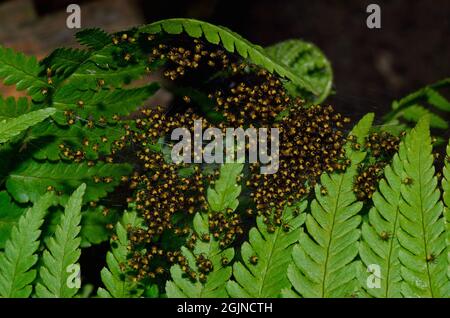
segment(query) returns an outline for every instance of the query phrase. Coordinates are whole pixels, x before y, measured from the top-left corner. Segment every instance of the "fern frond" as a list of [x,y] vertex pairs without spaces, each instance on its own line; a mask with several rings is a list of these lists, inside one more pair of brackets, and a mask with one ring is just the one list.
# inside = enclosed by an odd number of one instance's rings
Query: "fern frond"
[[[320,49],[313,44],[297,39],[290,39],[271,46],[265,49],[268,54],[276,60],[290,68],[296,75],[307,80],[318,92],[319,94],[316,99],[313,99],[315,103],[321,103],[330,93],[333,81],[333,75],[330,63]],[[290,91],[293,95],[305,96],[308,92],[302,91],[298,92],[298,87],[291,87],[287,86]]]
[[[303,213],[309,203],[305,200],[298,203],[297,206],[285,207],[282,216],[283,225],[276,227],[273,232],[269,232],[267,225],[263,221],[262,215],[257,218],[257,227],[252,228],[249,233],[249,242],[245,242],[241,248],[241,254],[243,261],[235,263],[233,267],[233,274],[235,281],[232,280],[227,282],[227,291],[231,297],[264,298],[279,296],[282,290],[290,287],[289,281],[286,275],[286,269],[291,261],[292,248],[299,238],[302,231],[301,227],[305,220],[305,214]],[[257,264],[252,263],[251,258],[257,256]]]
[[412,123],[418,123],[419,119],[425,116],[429,116],[430,120],[430,125],[432,128],[443,129],[447,129],[449,126],[446,120],[440,116],[432,112],[424,107],[420,105],[415,104],[406,108],[398,114],[402,116],[405,121]]
[[52,52],[49,56],[42,60],[41,64],[50,69],[52,73],[64,78],[73,73],[77,68],[91,56],[90,52],[84,50],[69,48],[58,48]]
[[228,163],[222,165],[220,169],[220,174],[219,179],[215,181],[215,188],[209,187],[207,191],[207,199],[209,204],[212,211],[217,212],[223,212],[228,209],[235,210],[239,204],[238,197],[241,191],[241,186],[236,183],[236,179],[242,172],[244,164],[238,163]]
[[46,194],[29,209],[24,215],[20,217],[18,224],[12,230],[10,239],[6,243],[4,253],[0,254],[0,296],[10,298],[22,298],[29,297],[32,291],[31,283],[36,279],[36,270],[32,269],[39,257],[35,254],[39,246],[40,228],[42,226],[47,210],[51,205],[55,198],[50,194]]
[[0,249],[3,249],[7,240],[10,236],[12,228],[16,225],[19,219],[24,213],[26,210],[25,208],[21,207],[13,202],[12,199],[6,191],[1,191],[0,194]]
[[77,32],[75,35],[79,43],[86,46],[92,50],[98,50],[111,43],[112,42],[112,38],[109,34],[102,30],[98,28],[90,28]]
[[0,78],[3,78],[3,83],[6,85],[16,85],[16,89],[20,91],[23,90],[27,90],[30,96],[37,100],[42,100],[42,90],[48,87],[46,81],[39,77],[41,70],[41,68],[35,57],[29,57],[20,52],[16,52],[10,48],[6,48],[0,45]]
[[129,84],[131,81],[141,77],[145,73],[148,66],[146,63],[145,59],[140,59],[134,63],[128,63],[124,64],[118,62],[116,56],[121,54],[121,49],[112,45],[106,45],[103,49],[93,52],[90,57],[86,60],[69,76],[64,84],[67,85],[72,85],[80,90],[93,89],[98,88],[99,81],[102,80],[104,87],[113,87],[120,88],[125,84]]
[[[362,237],[359,252],[361,258],[366,267],[361,269],[361,284],[367,293],[374,297],[394,297],[396,298],[401,296],[401,283],[400,264],[398,256],[399,249],[399,245],[397,237],[399,229],[399,217],[400,213],[399,208],[401,197],[400,189],[402,181],[401,177],[402,171],[402,163],[397,153],[393,159],[391,164],[384,169],[384,177],[379,183],[379,190],[374,193],[372,200],[374,205],[370,211],[368,216],[368,220],[364,220],[362,227]],[[372,288],[367,284],[368,280],[377,273],[368,273],[368,269],[371,264],[379,265],[381,277],[377,277],[380,281],[380,286],[372,286]]]
[[447,253],[448,257],[447,256],[448,262],[448,269],[447,274],[450,280],[450,160],[449,162],[450,154],[450,142],[446,148],[446,156],[445,165],[443,169],[443,176],[442,185],[443,193],[442,197],[444,204],[444,214],[446,226]]
[[[65,197],[72,192],[82,183],[86,183],[87,187],[84,202],[96,201],[104,197],[116,187],[120,182],[120,177],[129,174],[132,168],[127,164],[111,164],[99,163],[90,168],[87,163],[78,164],[61,162],[53,163],[40,163],[33,160],[27,160],[20,163],[15,170],[11,172],[6,181],[6,188],[16,201],[23,203],[31,201],[36,202],[38,198],[48,191],[48,187],[52,187],[56,191],[62,191]],[[111,183],[102,182],[97,184],[94,177],[98,177],[101,181],[103,177],[112,177],[113,179]]]
[[[321,186],[327,189],[328,194],[323,195],[318,184],[315,188],[315,199],[311,205],[311,213],[306,216],[306,227],[307,233],[301,233],[298,244],[294,246],[292,254],[293,260],[288,269],[288,277],[295,291],[303,297],[342,297],[349,296],[356,290],[356,276],[358,263],[355,259],[358,253],[358,242],[360,235],[359,226],[362,219],[358,214],[362,207],[362,202],[357,202],[353,189],[353,180],[356,174],[357,166],[364,158],[365,154],[347,147],[346,153],[352,164],[344,173],[322,174],[321,179]],[[368,114],[356,125],[351,134],[357,137],[358,141],[363,140],[368,133],[373,120],[373,114]],[[292,296],[292,292],[283,292],[284,295]]]
[[17,100],[13,97],[2,98],[0,95],[0,121],[15,118],[27,113],[30,111],[30,105],[27,98],[25,97],[18,98]]
[[[446,112],[450,112],[450,101],[438,91],[450,87],[450,77],[432,84],[424,87],[392,103],[392,111],[384,116],[384,120],[387,125],[391,125],[404,126],[400,129],[411,127],[410,124],[414,124],[418,122],[418,120],[426,115],[430,116],[430,126],[439,129],[447,129],[448,125],[444,117],[436,111]],[[402,120],[406,121],[408,125],[403,125],[399,123]]]
[[117,240],[111,242],[111,251],[107,252],[106,261],[108,268],[104,267],[101,272],[102,281],[106,288],[99,288],[97,293],[99,297],[108,298],[114,297],[114,298],[137,297],[142,295],[143,291],[137,284],[128,279],[123,267],[126,268],[128,251],[127,247],[129,245],[127,228],[128,226],[135,227],[140,225],[142,221],[137,215],[136,212],[129,212],[125,211],[121,222],[118,223],[116,227]]
[[50,116],[55,113],[56,109],[52,108],[46,108],[44,109],[38,110],[28,113],[21,115],[17,118],[7,119],[0,121],[0,144],[8,141],[30,127],[44,120]]
[[[191,278],[184,277],[184,273],[178,264],[172,266],[170,270],[172,281],[167,281],[166,286],[166,293],[169,298],[223,298],[227,297],[226,287],[226,282],[230,279],[232,272],[231,266],[223,265],[222,260],[224,258],[231,262],[234,256],[234,249],[230,248],[222,250],[219,245],[219,241],[215,239],[210,234],[211,238],[208,242],[198,239],[196,243],[193,252],[182,246],[182,253],[186,258],[191,269],[196,272],[198,271],[196,264],[196,257],[202,255],[212,262],[212,271],[206,277],[206,282],[200,282],[197,278],[194,282]],[[193,226],[196,233],[201,237],[205,234],[209,234],[209,225],[207,216],[197,212],[194,218]]]
[[417,125],[406,137],[399,149],[399,157],[403,164],[402,180],[408,179],[401,186],[402,201],[400,203],[400,226],[402,230],[398,235],[398,239],[402,247],[399,252],[399,258],[402,265],[401,271],[404,281],[402,285],[402,294],[407,297],[448,297],[450,293],[450,284],[446,274],[448,265],[446,252],[445,225],[443,217],[443,206],[440,200],[440,192],[437,186],[437,179],[434,175],[432,148],[429,127],[429,118],[425,117],[419,121]]
[[139,31],[143,33],[148,33],[155,34],[164,31],[170,34],[180,34],[184,32],[190,36],[196,38],[204,36],[207,41],[213,44],[217,44],[221,43],[226,50],[232,53],[236,51],[240,55],[244,58],[248,58],[251,62],[264,68],[271,72],[275,71],[281,76],[286,78],[293,82],[298,87],[311,93],[317,99],[319,94],[315,87],[308,82],[306,78],[303,78],[294,73],[291,69],[275,61],[259,46],[253,44],[239,35],[222,26],[217,26],[206,22],[190,19],[177,18],[175,19],[169,19],[155,22],[140,28]]
[[68,280],[71,273],[67,272],[68,266],[76,264],[81,254],[80,245],[81,239],[79,236],[80,230],[82,198],[86,189],[86,185],[82,184],[72,195],[69,199],[60,223],[56,229],[55,235],[48,240],[47,247],[42,256],[43,260],[43,264],[40,268],[39,275],[42,281],[36,285],[36,296],[43,298],[68,298],[72,297],[77,293],[78,289],[68,287]]
[[[139,107],[159,89],[159,84],[153,83],[142,87],[130,89],[117,89],[111,90],[103,89],[98,91],[92,90],[80,90],[76,85],[66,85],[62,87],[54,94],[52,106],[62,111],[71,110],[82,118],[91,118],[96,121],[102,116],[109,119],[114,115],[128,115]],[[66,124],[67,119],[63,112],[59,112],[57,116],[53,116],[59,124]],[[79,101],[83,101],[83,105],[80,109]]]
[[[36,125],[31,128],[22,142],[26,147],[31,149],[34,158],[40,160],[58,161],[62,159],[67,159],[61,150],[60,145],[68,147],[73,151],[79,150],[83,152],[86,160],[95,160],[101,157],[110,155],[114,141],[119,140],[121,136],[124,136],[126,132],[122,126],[116,125],[107,125],[101,126],[97,125],[88,129],[80,120],[72,125],[68,125],[62,126],[55,123],[47,121]],[[87,145],[82,143],[86,140],[90,143]]]

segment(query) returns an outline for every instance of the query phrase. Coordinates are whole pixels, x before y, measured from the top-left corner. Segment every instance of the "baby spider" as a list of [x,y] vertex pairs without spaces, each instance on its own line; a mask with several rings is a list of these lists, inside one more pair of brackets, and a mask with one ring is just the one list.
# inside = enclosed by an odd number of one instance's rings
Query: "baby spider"
[[407,185],[411,185],[413,182],[412,178],[408,177],[407,177],[403,179],[402,182],[403,184]]
[[382,231],[379,235],[381,239],[381,240],[386,241],[387,241],[392,237],[392,233],[386,231]]

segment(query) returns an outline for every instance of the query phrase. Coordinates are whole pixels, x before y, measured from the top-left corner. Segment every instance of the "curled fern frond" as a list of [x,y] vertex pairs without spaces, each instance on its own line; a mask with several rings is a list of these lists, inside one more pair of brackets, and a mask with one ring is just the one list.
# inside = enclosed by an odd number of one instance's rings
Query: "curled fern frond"
[[[358,241],[360,237],[360,232],[358,228],[361,222],[361,218],[358,214],[362,207],[362,202],[357,202],[353,189],[353,180],[356,174],[357,166],[364,158],[365,153],[347,148],[347,155],[351,161],[351,165],[344,173],[322,174],[321,179],[321,186],[316,184],[315,191],[315,199],[311,205],[311,213],[307,214],[305,222],[307,233],[301,233],[298,244],[293,248],[292,255],[293,260],[288,269],[288,277],[295,291],[303,297],[347,297],[353,294],[357,288],[356,277],[358,263],[355,259],[358,253]],[[373,120],[373,114],[367,114],[350,133],[359,140],[363,140],[368,133]],[[320,186],[327,188],[327,194],[323,195],[320,190]],[[285,291],[283,296],[293,296],[292,291]]]
[[419,121],[417,125],[406,137],[399,149],[399,157],[403,164],[401,192],[403,199],[400,203],[400,224],[401,230],[398,235],[398,239],[402,247],[399,252],[399,258],[402,265],[401,272],[404,281],[402,285],[402,294],[407,297],[448,297],[450,293],[450,285],[446,274],[448,265],[446,249],[445,226],[443,215],[443,206],[440,200],[440,192],[437,186],[437,179],[434,175],[432,148],[429,127],[429,118],[425,117]]
[[52,297],[63,298],[69,298],[74,296],[79,289],[74,286],[69,286],[68,282],[71,272],[67,271],[70,266],[76,264],[81,254],[80,244],[81,240],[79,236],[80,230],[82,198],[86,189],[86,185],[82,184],[73,194],[69,199],[59,225],[57,226],[55,234],[47,242],[47,248],[42,254],[43,262],[39,272],[41,280],[36,286],[36,296],[48,298]]
[[106,288],[99,288],[97,294],[103,298],[112,298],[139,297],[144,291],[134,282],[130,280],[125,271],[127,262],[128,249],[127,248],[129,244],[127,229],[128,226],[135,227],[141,224],[142,220],[137,216],[136,212],[129,212],[125,211],[121,222],[117,223],[116,230],[117,240],[112,240],[111,243],[112,248],[107,254],[106,259],[107,267],[102,268],[101,275],[102,281]]
[[21,115],[17,118],[5,119],[0,122],[0,144],[8,141],[30,127],[44,120],[50,116],[55,113],[56,109],[52,108],[46,108],[44,109],[38,110],[28,113]]
[[48,208],[53,204],[55,197],[51,194],[46,194],[39,199],[23,216],[21,216],[17,225],[12,230],[10,239],[6,242],[4,251],[0,256],[0,296],[10,298],[25,298],[30,296],[32,292],[32,283],[36,277],[36,270],[32,269],[38,259],[36,252],[39,246],[39,239],[41,232],[40,228],[44,222],[44,218]]
[[191,19],[169,19],[155,22],[140,28],[139,31],[145,33],[155,34],[163,31],[169,34],[180,34],[184,32],[190,36],[196,38],[204,36],[209,43],[216,44],[221,43],[226,50],[232,53],[236,51],[240,55],[244,58],[249,58],[249,60],[255,64],[263,67],[270,72],[275,72],[291,81],[297,87],[310,93],[316,98],[320,94],[314,86],[309,83],[307,78],[304,78],[298,75],[285,65],[277,62],[259,46],[253,44],[239,35],[222,26],[217,26],[209,23]]
[[231,297],[265,298],[279,296],[282,290],[290,287],[289,281],[286,275],[286,269],[291,261],[291,256],[292,248],[299,238],[302,231],[301,227],[305,220],[305,214],[303,213],[307,206],[307,200],[299,202],[296,206],[285,207],[282,216],[282,225],[275,228],[273,231],[268,229],[268,225],[264,224],[262,215],[257,218],[257,227],[252,228],[249,233],[249,242],[245,242],[241,248],[241,253],[242,261],[234,264],[233,269],[233,274],[235,281],[231,280],[227,282],[227,291]]
[[[319,93],[318,97],[310,99],[316,103],[321,103],[330,94],[333,81],[333,75],[331,65],[328,60],[318,47],[313,44],[297,39],[290,39],[271,46],[265,49],[268,54],[281,63],[287,66],[298,76],[307,80]],[[307,91],[297,91],[302,88],[288,85],[287,87],[292,95],[307,96]]]

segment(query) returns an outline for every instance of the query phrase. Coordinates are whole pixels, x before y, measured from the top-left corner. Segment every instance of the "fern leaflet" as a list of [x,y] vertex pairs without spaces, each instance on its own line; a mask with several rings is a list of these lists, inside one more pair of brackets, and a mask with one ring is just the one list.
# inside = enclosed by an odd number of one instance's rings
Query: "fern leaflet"
[[[315,188],[315,199],[311,205],[311,213],[306,216],[306,227],[307,233],[301,233],[298,244],[293,248],[292,256],[293,260],[288,269],[288,277],[295,291],[304,297],[342,297],[349,296],[356,290],[356,273],[358,264],[355,260],[358,253],[358,242],[360,235],[359,226],[362,219],[358,214],[362,207],[362,202],[357,202],[353,190],[353,179],[356,174],[357,165],[364,159],[365,154],[347,147],[347,155],[351,161],[351,165],[344,173],[322,174],[321,179],[321,185],[327,189],[328,194],[323,195],[318,184]],[[367,114],[354,128],[351,133],[360,141],[367,135],[373,120],[373,114]],[[283,296],[292,296],[292,291],[285,291]]]
[[362,238],[360,246],[360,256],[366,267],[361,270],[361,285],[366,287],[370,268],[369,266],[373,264],[380,266],[381,274],[380,280],[381,284],[380,288],[365,288],[366,292],[374,297],[392,297],[396,298],[401,296],[401,283],[400,264],[398,256],[399,246],[397,236],[399,229],[399,203],[401,199],[401,191],[400,193],[402,164],[398,155],[395,155],[391,164],[384,169],[384,177],[379,184],[379,190],[374,193],[372,200],[374,205],[370,211],[368,216],[368,220],[365,220],[362,226]]
[[66,271],[70,266],[76,264],[81,254],[80,244],[81,240],[79,236],[80,230],[82,198],[86,189],[86,185],[82,184],[73,194],[69,199],[60,223],[57,227],[54,236],[49,239],[47,243],[47,249],[43,253],[43,264],[40,268],[39,274],[42,281],[36,285],[36,293],[37,297],[48,298],[52,297],[65,298],[73,297],[79,289],[75,287],[69,287],[67,283],[71,272]]
[[[42,164],[33,160],[26,160],[17,166],[15,170],[10,173],[6,182],[6,188],[16,201],[23,203],[30,201],[35,202],[51,187],[56,191],[62,191],[67,197],[67,193],[71,193],[82,183],[86,183],[87,187],[84,202],[96,201],[105,196],[115,188],[120,182],[120,177],[129,174],[131,167],[126,164],[111,164],[99,163],[90,168],[87,163],[82,163],[78,164],[59,162]],[[104,182],[100,183],[95,182],[97,177],[101,182],[106,177],[114,178],[108,183]]]
[[[272,297],[277,297],[283,289],[291,287],[286,274],[286,269],[291,261],[291,254],[293,245],[297,242],[302,231],[301,227],[305,219],[305,215],[303,212],[307,206],[307,201],[305,200],[292,207],[286,206],[283,212],[282,219],[283,225],[275,228],[273,232],[268,230],[268,225],[264,224],[262,215],[257,218],[257,227],[251,229],[249,235],[249,242],[245,242],[241,248],[241,254],[243,261],[235,263],[233,267],[233,274],[236,281],[228,281],[227,286],[227,291],[231,297],[263,298]],[[251,258],[257,256],[257,263],[253,265]]]
[[221,166],[219,179],[215,183],[215,188],[210,187],[207,191],[207,196],[208,202],[212,211],[217,212],[222,212],[229,208],[230,209],[235,210],[239,204],[238,197],[241,191],[241,186],[236,183],[236,179],[242,172],[244,165],[239,163],[229,163]]
[[6,85],[11,85],[15,84],[17,90],[27,90],[30,95],[36,100],[42,100],[43,97],[42,90],[48,87],[48,84],[41,78],[39,76],[41,69],[35,57],[29,57],[21,53],[16,52],[12,49],[4,47],[0,45],[0,78],[4,79],[3,83]]
[[16,118],[6,119],[0,122],[0,144],[8,141],[30,127],[44,120],[53,114],[57,111],[53,108],[44,108],[46,109],[37,110],[20,116]]
[[434,173],[432,149],[429,128],[429,118],[425,116],[406,137],[399,149],[399,157],[403,164],[401,192],[403,199],[400,203],[400,226],[402,230],[398,235],[398,239],[402,247],[399,252],[399,258],[402,265],[401,271],[404,282],[402,284],[402,294],[407,297],[448,297],[450,293],[450,285],[446,274],[447,270],[446,240],[444,232],[445,225],[442,213],[443,209],[442,202],[439,201],[440,193]]
[[111,251],[107,253],[106,260],[108,268],[103,268],[101,272],[102,281],[106,288],[99,288],[97,293],[99,297],[108,298],[112,298],[139,297],[144,291],[135,283],[129,280],[128,279],[124,271],[124,267],[127,263],[128,248],[128,237],[127,226],[136,227],[143,221],[138,218],[136,212],[129,212],[125,211],[122,221],[117,224],[116,228],[117,240],[111,242],[112,247]]
[[76,37],[79,43],[86,46],[92,50],[98,50],[111,43],[112,39],[110,35],[104,31],[98,28],[89,28],[76,33]]
[[27,211],[19,220],[18,224],[12,230],[10,239],[6,243],[5,250],[0,256],[0,296],[10,298],[24,298],[29,297],[32,292],[32,288],[31,283],[36,279],[36,270],[31,268],[36,264],[38,257],[36,253],[39,246],[40,228],[42,226],[47,210],[51,205],[55,198],[50,194],[46,194]]
[[443,171],[443,179],[442,183],[443,195],[443,201],[445,206],[444,209],[444,214],[446,222],[447,243],[448,263],[448,276],[450,280],[450,163],[448,159],[450,158],[450,142],[446,149],[446,158],[445,165]]
[[[179,265],[172,266],[170,270],[172,281],[167,281],[166,286],[166,293],[169,298],[223,298],[228,296],[225,288],[226,282],[230,279],[232,272],[231,266],[224,265],[221,259],[226,259],[230,263],[234,256],[234,249],[230,248],[223,250],[220,248],[218,240],[211,237],[209,241],[205,242],[199,239],[197,241],[193,252],[185,247],[182,248],[182,253],[186,258],[192,271],[198,271],[196,264],[196,257],[201,255],[212,262],[212,271],[206,276],[206,282],[202,282],[196,279],[195,281],[188,277],[184,277],[184,273]],[[200,238],[205,234],[209,234],[208,216],[197,213],[194,218],[194,229]]]

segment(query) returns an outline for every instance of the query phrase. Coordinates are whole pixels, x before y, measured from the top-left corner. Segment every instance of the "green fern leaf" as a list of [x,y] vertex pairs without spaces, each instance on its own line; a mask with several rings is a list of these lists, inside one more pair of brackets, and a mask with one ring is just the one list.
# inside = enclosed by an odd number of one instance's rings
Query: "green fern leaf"
[[208,202],[212,211],[218,212],[222,212],[229,209],[235,210],[239,204],[238,197],[241,191],[241,186],[236,183],[236,179],[242,172],[244,165],[239,163],[228,163],[222,165],[220,171],[220,176],[218,180],[216,180],[214,189],[210,187],[207,191],[207,196]]
[[16,118],[7,119],[0,121],[0,144],[8,141],[30,127],[44,120],[56,112],[55,108],[46,108],[44,109],[38,110],[22,115]]
[[111,251],[107,253],[106,261],[108,267],[103,268],[101,272],[102,281],[106,288],[98,288],[98,296],[105,298],[112,298],[138,297],[142,295],[143,291],[138,285],[127,278],[126,274],[123,270],[122,266],[126,265],[128,260],[127,256],[128,252],[127,248],[129,244],[127,228],[128,226],[135,227],[140,225],[142,221],[137,215],[136,212],[125,212],[122,221],[116,225],[117,240],[111,242],[112,247]]
[[13,229],[11,233],[11,237],[6,243],[4,253],[0,254],[0,296],[8,298],[24,298],[29,297],[32,291],[31,283],[36,279],[36,270],[32,269],[39,257],[35,254],[39,246],[40,228],[42,226],[47,210],[51,205],[55,198],[50,194],[46,194],[27,211],[19,220],[18,224]]
[[[315,188],[315,199],[311,205],[311,213],[306,216],[306,227],[307,233],[300,233],[299,243],[294,246],[292,254],[293,260],[288,269],[288,277],[295,291],[304,297],[341,297],[350,296],[356,289],[356,275],[358,263],[355,259],[358,253],[358,242],[360,235],[359,226],[361,222],[361,218],[358,214],[362,207],[362,202],[357,202],[353,190],[353,180],[356,174],[357,166],[364,158],[365,154],[347,147],[346,151],[352,165],[343,173],[323,174],[321,178],[321,185],[327,189],[328,194],[323,195],[318,184]],[[360,141],[368,134],[373,118],[373,114],[367,114],[354,128],[351,133]],[[292,292],[284,291],[283,294],[292,296]]]
[[[62,87],[54,94],[52,106],[60,110],[71,110],[79,116],[83,118],[91,118],[96,121],[102,116],[109,118],[114,114],[121,115],[129,115],[130,112],[134,111],[140,106],[159,89],[159,85],[155,83],[146,86],[130,89],[120,89],[110,90],[104,89],[99,91],[91,90],[80,90],[76,85],[66,85]],[[60,124],[66,124],[67,119],[63,112],[59,112],[54,118]],[[78,104],[81,100],[84,105],[80,108]]]
[[[182,252],[192,270],[198,271],[196,264],[196,257],[202,255],[212,262],[212,272],[208,273],[206,282],[203,283],[197,280],[193,282],[189,277],[184,277],[184,273],[179,265],[172,266],[170,270],[172,281],[167,281],[166,286],[166,293],[169,298],[224,298],[228,296],[225,288],[226,282],[230,279],[232,272],[231,266],[224,266],[221,259],[225,258],[231,261],[234,256],[234,252],[233,248],[222,250],[219,245],[219,241],[211,237],[211,239],[207,242],[198,239],[193,252],[183,246]],[[193,226],[195,231],[200,237],[205,234],[209,234],[208,216],[197,213],[194,218]]]
[[68,284],[68,280],[71,273],[66,271],[70,266],[76,264],[81,254],[80,246],[81,238],[79,237],[80,231],[81,214],[82,198],[86,189],[86,185],[82,184],[73,194],[69,199],[60,223],[57,228],[54,236],[49,239],[47,243],[47,249],[43,253],[43,262],[39,272],[42,281],[36,285],[36,293],[37,297],[46,298],[69,298],[74,296],[77,292],[79,288],[71,288]]
[[[297,39],[291,39],[276,44],[266,48],[266,52],[276,60],[290,68],[293,73],[300,77],[305,79],[318,91],[319,95],[316,99],[312,99],[316,103],[321,103],[330,93],[332,87],[333,77],[332,69],[330,63],[320,49],[313,44]],[[294,87],[289,91],[294,95],[304,96],[309,93],[303,90],[299,92],[297,91],[299,87]]]
[[401,186],[402,201],[400,203],[400,226],[402,230],[398,235],[398,239],[402,247],[399,252],[399,258],[402,265],[401,271],[404,281],[402,285],[402,294],[407,297],[448,297],[450,293],[450,284],[446,274],[448,265],[447,260],[445,234],[444,235],[445,225],[442,213],[443,209],[442,202],[439,201],[440,193],[434,173],[432,149],[429,128],[429,118],[425,117],[419,121],[417,125],[406,137],[399,149],[399,157],[403,164],[403,171],[402,178],[410,180]]
[[[43,122],[32,127],[22,142],[26,147],[31,149],[34,158],[40,160],[45,160],[58,161],[62,159],[67,159],[61,150],[60,145],[68,146],[73,151],[81,150],[84,153],[87,160],[93,160],[110,155],[111,153],[113,142],[120,139],[120,137],[125,135],[125,130],[122,126],[114,125],[105,125],[103,126],[97,125],[92,128],[87,129],[83,122],[79,121],[74,124],[62,126],[52,122]],[[83,143],[86,139],[90,143],[87,145]]]
[[5,99],[0,96],[0,121],[16,118],[29,112],[30,110],[30,105],[27,98],[25,97],[18,98],[17,100],[13,97],[9,97]]
[[[33,160],[27,160],[20,163],[15,170],[11,172],[6,181],[6,187],[9,192],[17,202],[24,203],[29,201],[36,202],[47,190],[49,186],[53,187],[56,191],[62,191],[65,197],[76,189],[81,183],[86,183],[87,187],[86,193],[84,197],[84,202],[96,201],[104,197],[116,187],[120,182],[120,176],[127,175],[131,172],[131,167],[127,164],[109,164],[99,163],[90,168],[86,163],[77,164],[60,162],[54,163],[40,163]],[[104,178],[105,177],[113,177],[112,182],[108,183],[102,182],[97,184],[94,177]]]
[[[393,159],[391,164],[384,169],[384,177],[379,184],[379,190],[374,193],[372,200],[374,205],[362,226],[362,241],[360,245],[360,256],[366,267],[361,270],[361,284],[369,295],[377,297],[397,298],[401,296],[401,283],[400,264],[398,256],[399,248],[397,237],[399,229],[399,217],[400,213],[399,208],[401,197],[400,187],[401,183],[402,163],[397,153]],[[380,269],[380,286],[370,286],[368,282],[376,273],[368,272],[369,266],[373,264],[378,265]]]
[[447,129],[449,126],[446,120],[440,116],[430,111],[424,107],[420,105],[414,104],[402,110],[398,115],[401,116],[407,121],[413,123],[418,123],[419,119],[425,116],[430,116],[430,125],[432,128],[443,129]]
[[394,125],[400,120],[404,120],[410,124],[413,123],[417,123],[419,119],[426,115],[430,116],[430,123],[431,127],[439,129],[448,129],[448,124],[442,116],[435,112],[436,109],[441,111],[448,112],[450,111],[450,102],[444,96],[439,93],[440,90],[450,87],[450,77],[432,84],[424,87],[392,103],[392,111],[383,117],[387,126]]
[[46,81],[39,77],[41,69],[35,57],[29,57],[21,53],[16,52],[12,49],[4,47],[0,45],[0,78],[4,78],[3,83],[6,85],[16,85],[16,89],[20,91],[26,89],[30,95],[36,100],[42,100],[42,90],[48,87]]
[[251,43],[239,35],[222,26],[217,26],[209,23],[191,19],[181,19],[169,19],[155,22],[140,28],[139,32],[155,34],[164,31],[170,34],[181,34],[183,31],[190,36],[196,38],[204,36],[209,43],[216,44],[221,43],[226,50],[232,53],[236,51],[240,55],[244,58],[248,58],[252,62],[257,65],[262,66],[270,72],[276,71],[280,76],[285,77],[298,87],[311,93],[317,98],[319,94],[315,87],[308,82],[306,78],[302,78],[294,73],[290,68],[273,60],[262,48]]
[[445,165],[443,171],[443,179],[442,183],[443,195],[443,201],[445,206],[444,209],[444,214],[446,222],[446,232],[447,236],[446,239],[447,241],[448,269],[447,273],[450,280],[450,160],[449,162],[450,154],[450,143],[447,144]]
[[103,87],[121,87],[125,84],[128,84],[132,81],[141,77],[146,71],[148,66],[145,61],[145,59],[139,59],[138,62],[122,64],[116,61],[115,57],[121,54],[121,48],[111,45],[107,45],[102,49],[91,54],[91,56],[81,64],[67,79],[63,87],[66,85],[71,85],[78,88],[79,90],[98,89],[99,81],[103,80]]
[[85,29],[76,33],[76,37],[79,43],[86,46],[92,50],[98,50],[111,43],[112,42],[112,38],[109,34],[102,30],[98,28],[88,28],[90,29]]
[[84,50],[69,48],[58,48],[52,52],[49,56],[42,60],[41,64],[50,69],[53,77],[53,73],[62,78],[59,79],[65,78],[72,73],[83,63],[91,56],[90,52]]
[[3,249],[7,240],[10,236],[11,230],[17,223],[19,219],[23,214],[26,210],[25,208],[21,207],[13,202],[12,199],[6,191],[1,191],[0,194],[0,249]]
[[[282,218],[283,226],[276,227],[273,233],[269,232],[266,224],[264,224],[262,215],[257,218],[257,227],[251,229],[249,233],[249,242],[245,242],[241,248],[241,254],[243,261],[235,263],[233,267],[233,275],[236,281],[229,281],[227,284],[227,291],[231,297],[262,298],[275,297],[279,296],[282,290],[290,287],[289,281],[286,275],[286,269],[291,261],[292,248],[299,238],[302,231],[301,227],[305,220],[305,215],[303,212],[307,206],[307,200],[301,202],[296,206],[286,207],[283,213]],[[258,258],[257,263],[253,264],[250,259],[255,256]],[[288,227],[287,232],[285,227]]]

